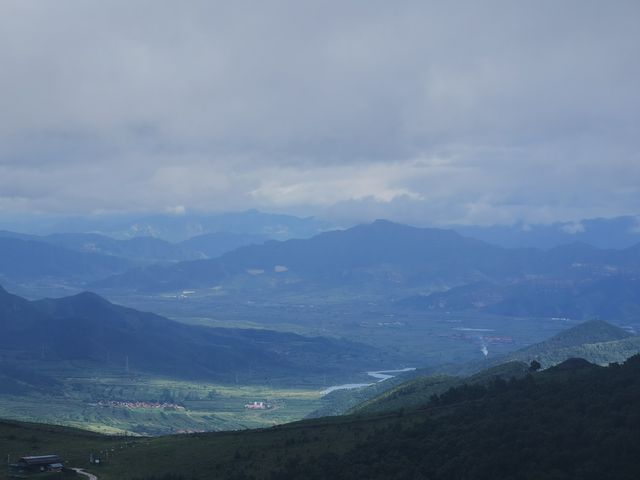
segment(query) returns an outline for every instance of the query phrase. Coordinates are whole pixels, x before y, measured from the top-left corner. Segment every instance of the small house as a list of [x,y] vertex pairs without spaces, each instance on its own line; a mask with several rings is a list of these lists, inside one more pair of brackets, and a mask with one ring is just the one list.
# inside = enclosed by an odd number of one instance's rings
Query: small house
[[26,456],[19,458],[15,464],[10,465],[11,473],[24,473],[47,472],[60,472],[64,467],[64,463],[61,457],[57,455],[41,455],[39,456]]

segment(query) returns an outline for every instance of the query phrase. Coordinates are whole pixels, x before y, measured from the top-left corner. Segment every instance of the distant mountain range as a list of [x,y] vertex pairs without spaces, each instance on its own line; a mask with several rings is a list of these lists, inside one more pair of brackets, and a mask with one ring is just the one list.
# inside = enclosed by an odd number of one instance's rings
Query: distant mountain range
[[[308,238],[323,232],[337,229],[340,225],[319,218],[267,213],[256,210],[221,213],[195,213],[178,211],[171,213],[147,215],[98,215],[81,217],[27,216],[1,217],[4,229],[43,235],[63,232],[68,233],[96,233],[119,239],[127,239],[140,236],[150,236],[174,243],[178,243],[199,235],[224,232],[265,237],[278,240],[297,238]],[[463,225],[448,227],[465,236],[478,239],[496,245],[509,248],[534,248],[547,249],[578,242],[604,249],[624,249],[640,242],[640,215],[628,215],[611,218],[595,218],[546,224],[530,224],[521,222],[510,225],[482,226]]]
[[205,288],[231,281],[245,282],[250,289],[250,283],[281,288],[300,288],[390,287],[400,288],[455,284],[490,277],[500,278],[522,273],[529,262],[531,270],[536,264],[535,259],[516,251],[508,250],[462,236],[449,230],[415,228],[380,220],[368,225],[361,225],[346,230],[326,232],[309,239],[268,242],[262,245],[240,248],[213,260],[186,262],[167,267],[153,267],[135,270],[101,283],[103,287],[131,288],[146,291],[162,291],[186,288]]
[[397,307],[438,311],[476,311],[500,315],[562,317],[585,319],[594,317],[628,319],[640,313],[640,289],[635,287],[640,280],[640,245],[620,250],[601,249],[578,243],[547,250],[528,248],[508,249],[465,237],[450,230],[409,227],[386,221],[377,221],[371,224],[321,234],[311,238],[267,243],[235,249],[215,259],[185,262],[169,266],[153,266],[132,270],[94,284],[98,288],[127,290],[143,292],[173,292],[185,289],[211,289],[247,295],[267,295],[273,299],[293,292],[329,296],[334,292],[351,295],[370,295],[396,302]]
[[[220,294],[244,299],[258,297],[279,301],[293,296],[313,299],[346,298],[367,298],[387,302],[395,308],[434,312],[468,312],[497,315],[539,317],[598,318],[629,321],[640,315],[640,244],[620,249],[603,249],[577,242],[548,249],[532,248],[506,248],[464,236],[452,230],[412,227],[381,220],[371,224],[320,233],[315,236],[282,241],[270,240],[267,233],[210,232],[174,244],[148,235],[121,240],[97,234],[73,233],[40,236],[0,232],[0,282],[27,288],[31,282],[83,289],[87,287],[107,294],[154,293],[180,293],[185,290],[195,290],[204,295]],[[280,219],[287,225],[305,226],[317,231],[322,225],[310,219],[282,218],[257,212],[224,216],[225,226],[238,230],[252,230],[246,225],[271,225],[271,234]],[[211,230],[223,216],[208,217]],[[184,227],[187,217],[175,221]]]
[[266,236],[225,232],[221,232],[199,235],[178,243],[172,243],[150,236],[140,236],[122,240],[95,233],[60,233],[43,236],[25,234],[7,231],[0,231],[0,239],[11,239],[32,242],[30,246],[36,251],[37,243],[45,243],[77,252],[122,258],[130,261],[130,265],[156,263],[167,263],[190,260],[213,258],[240,247],[255,244],[260,244],[270,239]]
[[570,243],[580,242],[606,249],[620,249],[632,246],[640,242],[640,215],[609,218],[586,219],[578,222],[558,222],[548,225],[533,225],[520,223],[506,226],[465,226],[453,227],[458,233],[508,248],[529,247],[547,249]]
[[[260,381],[285,375],[344,375],[356,373],[376,365],[388,365],[392,358],[380,350],[354,342],[318,337],[309,337],[266,330],[212,328],[182,324],[157,315],[115,305],[92,293],[84,293],[66,298],[29,301],[0,289],[0,361],[3,365],[46,365],[45,371],[55,371],[56,362],[78,362],[100,369],[147,373],[176,378],[195,378],[233,381],[235,375],[240,374],[245,382]],[[0,370],[7,374],[4,366]]]
[[71,219],[34,229],[41,232],[59,228],[56,233],[31,234],[0,230],[0,279],[6,283],[34,282],[55,284],[60,282],[81,287],[89,282],[113,275],[141,265],[164,264],[190,260],[214,258],[239,247],[261,243],[274,238],[309,237],[330,226],[315,219],[248,211],[244,212],[213,215],[159,215],[136,220],[115,218]]
[[46,235],[63,232],[70,233],[96,233],[119,239],[128,239],[136,237],[155,237],[175,244],[199,235],[224,232],[245,235],[254,235],[281,240],[293,238],[307,238],[324,231],[334,229],[335,225],[329,222],[310,217],[298,217],[291,215],[264,213],[256,210],[250,210],[239,212],[215,213],[192,213],[179,211],[175,213],[157,214],[145,216],[127,215],[99,215],[80,217],[47,217],[31,216],[4,219],[5,229],[21,231],[39,235]]
[[132,269],[137,266],[155,264],[166,264],[189,260],[212,258],[242,246],[262,243],[269,238],[263,236],[222,232],[200,235],[176,244],[152,237],[144,236],[121,240],[94,233],[53,234],[41,236],[4,231],[0,231],[0,279],[10,282],[64,283],[79,286]]
[[112,235],[127,238],[135,236],[151,236],[161,238],[173,242],[180,242],[199,235],[224,232],[246,235],[256,235],[278,240],[284,240],[294,238],[305,238],[313,236],[323,231],[335,228],[332,223],[311,217],[298,217],[291,215],[266,213],[255,210],[215,214],[200,214],[156,215],[144,217],[123,223],[117,228],[113,228],[105,232]]

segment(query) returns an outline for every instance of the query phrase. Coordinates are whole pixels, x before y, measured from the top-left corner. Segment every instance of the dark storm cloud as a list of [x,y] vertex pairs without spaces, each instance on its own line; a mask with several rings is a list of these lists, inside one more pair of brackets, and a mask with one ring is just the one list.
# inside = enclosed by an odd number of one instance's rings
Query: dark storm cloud
[[204,210],[258,208],[327,214],[358,219],[386,216],[418,223],[541,221],[640,212],[639,119],[640,40],[637,2],[412,2],[307,2],[17,1],[0,3],[0,212],[73,212],[159,210],[179,206]]

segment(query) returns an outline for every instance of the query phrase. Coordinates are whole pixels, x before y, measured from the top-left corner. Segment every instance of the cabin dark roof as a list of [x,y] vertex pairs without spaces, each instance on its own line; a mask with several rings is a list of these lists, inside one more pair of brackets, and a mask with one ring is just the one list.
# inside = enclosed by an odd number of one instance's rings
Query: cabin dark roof
[[62,461],[61,457],[57,455],[43,455],[41,456],[27,456],[19,458],[19,462],[25,464],[32,466],[39,465],[50,465],[56,463],[60,464]]

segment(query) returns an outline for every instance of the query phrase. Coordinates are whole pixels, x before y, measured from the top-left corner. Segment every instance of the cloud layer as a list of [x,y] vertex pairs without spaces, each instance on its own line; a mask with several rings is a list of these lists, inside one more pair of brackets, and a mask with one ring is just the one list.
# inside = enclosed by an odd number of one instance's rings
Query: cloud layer
[[637,27],[640,7],[636,1],[428,2],[409,1],[297,2],[39,1],[6,0],[0,6],[0,213],[32,212],[85,213],[108,211],[161,211],[179,206],[197,210],[234,210],[252,207],[328,215],[352,220],[385,217],[416,223],[506,223],[516,220],[535,222],[640,212],[640,33]]

